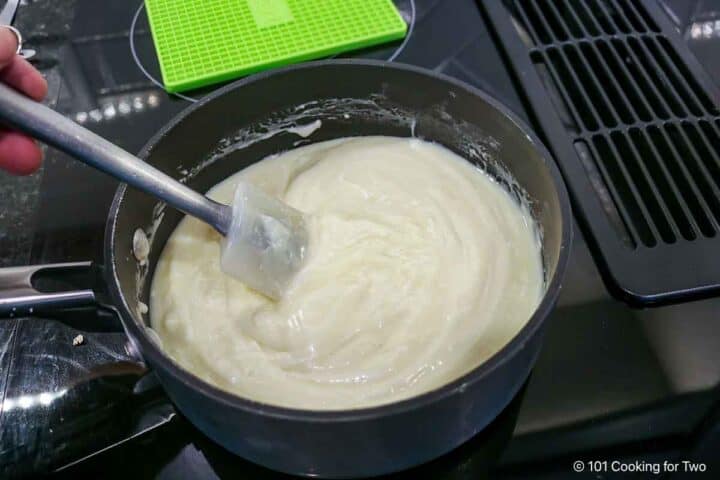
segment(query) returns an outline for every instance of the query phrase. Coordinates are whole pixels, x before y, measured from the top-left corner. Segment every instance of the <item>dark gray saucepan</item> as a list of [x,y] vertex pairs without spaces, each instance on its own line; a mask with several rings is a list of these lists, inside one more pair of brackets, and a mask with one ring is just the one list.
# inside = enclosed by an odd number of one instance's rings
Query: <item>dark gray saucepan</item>
[[[536,136],[509,109],[486,94],[450,78],[422,69],[383,62],[334,60],[309,63],[260,74],[224,87],[191,106],[162,129],[145,147],[140,156],[175,178],[210,158],[215,159],[186,180],[193,189],[203,192],[229,175],[267,156],[307,143],[347,136],[373,135],[414,136],[445,145],[489,172],[517,196],[525,196],[541,229],[547,292],[535,314],[513,340],[487,361],[452,383],[417,397],[387,405],[349,411],[317,412],[280,408],[250,401],[220,390],[181,368],[163,353],[146,329],[153,317],[139,313],[138,300],[148,303],[150,280],[163,245],[182,215],[167,208],[153,236],[146,281],[139,281],[138,264],[131,251],[134,230],[152,225],[156,201],[147,195],[122,186],[118,189],[108,219],[105,241],[106,288],[133,345],[156,374],[173,402],[192,423],[225,448],[251,461],[273,469],[294,474],[327,477],[356,477],[380,475],[412,467],[452,450],[488,425],[508,404],[529,375],[540,348],[544,322],[554,305],[567,262],[571,232],[571,215],[567,194],[552,158]],[[323,125],[306,139],[285,128],[309,123],[320,119]]]

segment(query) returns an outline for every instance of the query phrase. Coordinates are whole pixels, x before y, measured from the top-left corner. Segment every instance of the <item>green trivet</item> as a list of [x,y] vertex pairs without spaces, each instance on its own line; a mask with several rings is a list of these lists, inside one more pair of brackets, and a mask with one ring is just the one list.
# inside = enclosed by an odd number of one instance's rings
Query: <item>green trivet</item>
[[407,26],[391,0],[145,0],[146,8],[165,86],[168,91],[178,92],[211,84],[269,68],[326,56],[402,38],[406,35]]

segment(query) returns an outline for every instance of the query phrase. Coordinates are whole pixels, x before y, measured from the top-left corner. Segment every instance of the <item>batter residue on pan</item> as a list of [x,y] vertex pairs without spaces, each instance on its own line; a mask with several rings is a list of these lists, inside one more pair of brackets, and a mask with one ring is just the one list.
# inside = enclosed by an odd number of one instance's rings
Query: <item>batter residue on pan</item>
[[222,273],[218,265],[220,236],[204,223],[187,216],[168,240],[154,275],[151,297],[151,320],[166,350],[181,365],[202,378],[240,396],[269,404],[315,410],[350,409],[383,404],[423,393],[446,384],[482,363],[506,344],[528,322],[544,291],[539,242],[530,213],[489,177],[447,149],[420,140],[385,137],[359,137],[314,144],[265,159],[214,187],[208,195],[222,202],[230,202],[236,181],[243,177],[307,214],[310,232],[309,257],[282,300],[275,303]]

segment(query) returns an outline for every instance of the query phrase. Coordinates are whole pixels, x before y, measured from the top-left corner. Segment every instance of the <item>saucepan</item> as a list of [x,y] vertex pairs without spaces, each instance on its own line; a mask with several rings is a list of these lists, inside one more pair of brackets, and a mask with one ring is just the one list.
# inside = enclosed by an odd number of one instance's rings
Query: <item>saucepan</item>
[[[534,133],[508,108],[484,92],[440,74],[409,66],[374,61],[331,60],[303,64],[256,75],[221,88],[181,113],[150,140],[139,156],[163,171],[202,192],[237,171],[272,154],[306,144],[342,137],[373,135],[416,137],[441,144],[482,168],[519,199],[528,202],[540,228],[546,292],[535,313],[513,339],[487,361],[443,387],[409,399],[375,407],[343,411],[309,411],[266,405],[222,391],[184,369],[165,354],[152,330],[152,312],[146,310],[153,271],[166,240],[181,218],[181,214],[160,204],[152,197],[123,185],[119,187],[109,214],[105,237],[104,284],[110,308],[116,311],[135,350],[155,373],[177,408],[201,431],[228,450],[255,463],[286,473],[325,477],[366,477],[394,472],[426,462],[457,447],[487,426],[509,403],[526,380],[540,350],[544,323],[557,299],[568,257],[572,223],[568,196],[553,159]],[[92,293],[78,294],[69,291],[64,299],[42,298],[45,309],[56,303],[73,304],[94,299]],[[14,302],[5,294],[2,309],[32,307],[32,298]],[[138,254],[138,244],[144,247],[146,237],[149,250]]]

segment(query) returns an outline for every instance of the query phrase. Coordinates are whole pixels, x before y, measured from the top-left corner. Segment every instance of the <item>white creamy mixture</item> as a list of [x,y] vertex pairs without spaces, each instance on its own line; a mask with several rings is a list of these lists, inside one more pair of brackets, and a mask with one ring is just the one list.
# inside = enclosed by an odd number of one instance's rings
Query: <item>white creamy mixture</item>
[[388,403],[438,388],[476,367],[505,345],[526,324],[541,298],[544,286],[539,245],[532,217],[505,190],[466,161],[445,148],[419,140],[384,137],[361,137],[314,144],[263,160],[214,187],[208,196],[229,203],[238,178],[245,178],[309,215],[310,242],[308,259],[282,300],[276,304],[219,271],[220,236],[210,227],[191,217],[184,218],[168,241],[154,275],[151,298],[152,321],[166,351],[185,368],[220,387],[241,396],[269,404],[316,410],[350,409]]

